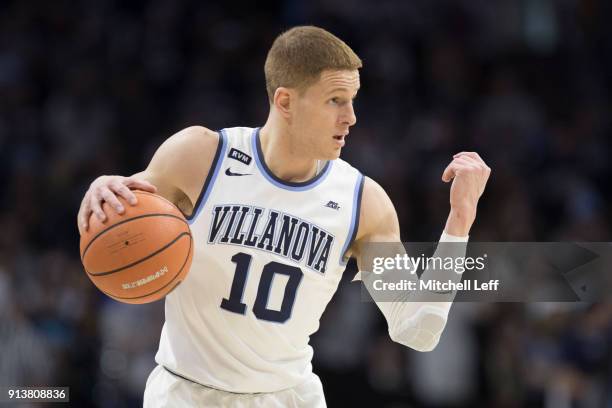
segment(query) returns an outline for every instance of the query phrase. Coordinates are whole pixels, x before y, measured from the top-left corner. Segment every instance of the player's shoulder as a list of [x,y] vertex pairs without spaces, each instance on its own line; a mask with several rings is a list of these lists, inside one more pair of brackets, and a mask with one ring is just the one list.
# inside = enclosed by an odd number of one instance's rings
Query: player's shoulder
[[219,130],[219,134],[231,141],[251,139],[256,132],[258,128],[249,127],[243,126],[236,126],[232,127],[227,127]]
[[218,143],[219,137],[218,132],[211,130],[206,127],[199,125],[194,125],[184,128],[173,135],[166,141],[182,148],[194,148],[194,146],[209,147]]
[[146,171],[152,179],[156,180],[158,188],[163,185],[168,197],[177,205],[183,196],[187,196],[193,204],[207,175],[217,148],[219,138],[217,133],[203,126],[189,126],[178,131],[166,139],[156,151],[148,165]]
[[359,179],[364,177],[362,173],[355,167],[346,161],[340,158],[338,158],[333,161],[333,171],[338,174],[342,177],[348,177],[352,179],[356,177]]
[[232,127],[227,127],[219,130],[219,134],[221,135],[223,145],[226,145],[231,148],[240,150],[241,154],[254,154],[256,137],[259,128],[255,127],[237,126]]
[[219,137],[217,133],[203,126],[189,126],[178,131],[167,138],[156,151],[153,160],[160,163],[183,162],[190,158],[197,159],[203,152],[214,151],[219,141]]
[[[228,127],[217,130],[213,130],[201,125],[193,125],[182,129],[171,136],[164,142],[164,146],[167,151],[187,157],[196,157],[199,164],[201,162],[200,158],[206,159],[207,155],[214,154],[218,148],[228,144],[233,145],[240,145],[250,143],[251,137],[257,128],[241,126]],[[200,156],[204,153],[204,157]]]
[[154,157],[158,161],[169,163],[188,162],[192,159],[198,162],[201,155],[211,151],[215,151],[218,144],[219,138],[218,134],[203,126],[189,126],[173,134],[166,139],[164,141],[158,149]]
[[254,131],[258,129],[258,128],[242,126],[235,126],[231,127],[226,127],[220,130],[220,132],[227,134],[251,135]]
[[370,202],[379,202],[385,200],[385,201],[389,199],[388,195],[383,187],[377,182],[373,179],[366,176],[364,179],[363,196]]
[[394,206],[390,198],[384,188],[377,182],[369,177],[364,177],[363,188],[360,211],[360,216],[359,229],[357,235],[358,240],[364,236],[369,234],[374,231],[388,228],[396,229],[397,221],[397,214]]

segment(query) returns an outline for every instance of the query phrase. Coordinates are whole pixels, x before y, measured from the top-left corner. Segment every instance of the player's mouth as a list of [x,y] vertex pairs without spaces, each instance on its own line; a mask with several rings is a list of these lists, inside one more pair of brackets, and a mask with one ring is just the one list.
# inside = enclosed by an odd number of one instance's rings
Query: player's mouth
[[345,137],[349,134],[342,134],[338,135],[334,135],[333,137],[339,147],[343,147],[345,144]]

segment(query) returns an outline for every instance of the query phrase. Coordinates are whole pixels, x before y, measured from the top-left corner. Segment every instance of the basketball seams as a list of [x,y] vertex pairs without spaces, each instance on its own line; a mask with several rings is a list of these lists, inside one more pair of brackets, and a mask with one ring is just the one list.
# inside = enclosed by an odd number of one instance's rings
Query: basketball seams
[[182,232],[171,241],[160,248],[151,253],[144,257],[127,265],[121,267],[110,271],[98,272],[94,273],[90,272],[85,268],[86,273],[92,276],[105,276],[119,272],[137,265],[155,256],[169,248],[177,242],[179,241],[179,239],[186,235],[190,237],[190,243],[193,238],[190,232]]
[[[190,235],[189,246],[188,251],[182,266],[176,274],[163,286],[147,294],[133,297],[125,297],[113,295],[101,289],[100,290],[104,293],[110,297],[120,301],[123,300],[141,299],[155,294],[161,291],[176,280],[180,276],[188,261],[189,260],[193,241]],[[172,292],[182,281],[178,281],[170,291],[166,295]]]
[[[167,199],[156,194],[137,190],[133,192],[140,198],[139,206],[116,217],[109,217],[109,223],[93,223],[90,233],[81,235],[81,259],[85,272],[99,290],[114,300],[135,304],[148,303],[162,298],[172,291],[185,279],[193,258],[194,244],[190,226],[179,209]],[[157,270],[158,266],[170,262],[163,268],[163,273],[157,272],[148,276],[146,271]],[[128,242],[152,241],[142,246],[128,246]],[[117,251],[126,249],[127,253]]]
[[164,213],[155,213],[153,214],[146,214],[133,217],[127,219],[119,222],[107,228],[100,232],[92,239],[90,241],[85,248],[81,256],[81,260],[83,264],[87,252],[91,245],[99,238],[104,234],[113,229],[128,222],[139,219],[150,217],[170,217],[179,220],[185,224],[189,230],[189,225],[183,217],[172,214]]

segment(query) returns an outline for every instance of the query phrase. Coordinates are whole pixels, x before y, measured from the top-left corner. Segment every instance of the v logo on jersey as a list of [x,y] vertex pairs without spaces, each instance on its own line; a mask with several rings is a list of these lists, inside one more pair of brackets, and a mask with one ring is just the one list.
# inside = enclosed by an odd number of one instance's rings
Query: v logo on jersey
[[228,167],[225,172],[226,175],[229,176],[244,176],[253,175],[250,173],[235,173],[231,171],[229,167]]

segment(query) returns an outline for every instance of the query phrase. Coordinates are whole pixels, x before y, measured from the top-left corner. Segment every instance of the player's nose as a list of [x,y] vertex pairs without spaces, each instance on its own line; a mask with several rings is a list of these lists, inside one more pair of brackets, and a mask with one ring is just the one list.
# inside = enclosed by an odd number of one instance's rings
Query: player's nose
[[352,126],[356,124],[356,116],[352,102],[347,105],[346,111],[343,114],[341,122],[345,125]]

